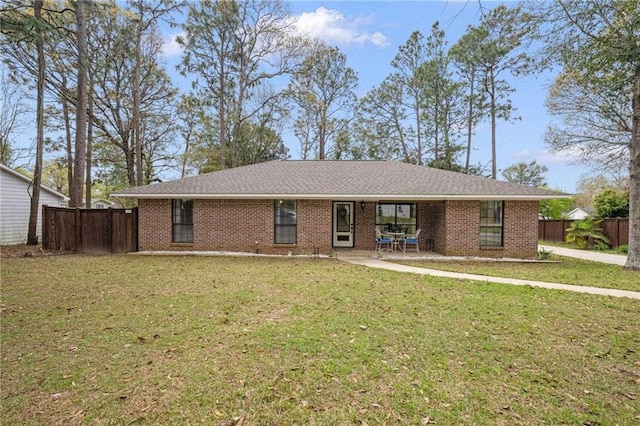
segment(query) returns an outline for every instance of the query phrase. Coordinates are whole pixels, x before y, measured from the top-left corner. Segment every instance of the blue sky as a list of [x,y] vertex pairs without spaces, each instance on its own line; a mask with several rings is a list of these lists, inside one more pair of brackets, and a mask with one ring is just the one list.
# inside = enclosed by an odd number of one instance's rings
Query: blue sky
[[[299,30],[323,40],[329,45],[336,46],[347,56],[347,62],[358,74],[360,83],[358,92],[360,96],[381,83],[392,70],[390,62],[413,31],[418,30],[427,36],[434,21],[439,21],[451,46],[464,33],[468,25],[477,25],[480,15],[480,4],[485,8],[492,8],[500,3],[488,0],[440,1],[313,1],[299,0],[289,2]],[[511,98],[521,119],[512,123],[498,122],[497,140],[498,170],[503,169],[515,163],[535,161],[548,167],[547,179],[549,186],[568,192],[575,192],[578,179],[590,171],[585,167],[572,164],[572,160],[577,157],[570,153],[552,154],[544,143],[543,136],[550,119],[544,105],[548,87],[552,82],[553,74],[515,78],[511,82],[516,91]],[[180,60],[181,52],[173,38],[180,32],[179,28],[162,27],[162,33],[166,41],[164,49],[166,67],[173,80],[185,92],[189,90],[189,84],[174,68]],[[477,128],[471,160],[473,164],[481,163],[490,167],[490,129],[488,123],[481,123]],[[293,158],[299,158],[299,144],[292,134],[285,134],[284,139]],[[499,170],[498,178],[503,179]]]
[[[391,61],[413,31],[418,30],[428,36],[432,25],[437,20],[445,31],[450,46],[463,34],[469,25],[476,25],[480,18],[480,4],[485,8],[493,8],[501,2],[484,0],[446,1],[433,0],[413,1],[315,1],[300,0],[288,2],[295,17],[298,30],[321,39],[330,45],[338,47],[347,57],[347,64],[359,74],[358,96],[362,96],[375,86],[379,85],[392,70]],[[553,80],[553,75],[549,73],[509,80],[516,91],[511,98],[516,110],[514,115],[522,118],[511,123],[500,121],[497,128],[498,179],[503,179],[500,170],[518,162],[530,162],[534,160],[548,167],[547,179],[549,186],[568,192],[575,192],[578,179],[590,171],[585,167],[573,164],[575,156],[570,153],[553,154],[545,145],[543,136],[550,119],[544,105],[548,88]],[[490,128],[488,123],[481,123],[477,128],[471,162],[485,164],[490,168]],[[176,65],[181,53],[177,46],[171,42],[170,33],[165,49],[169,69]],[[292,134],[283,136],[293,158],[299,157],[299,146]],[[180,31],[173,28],[174,34]]]
[[[450,1],[292,1],[291,8],[298,17],[299,27],[330,44],[338,46],[348,59],[348,65],[358,72],[360,81],[359,94],[363,94],[373,87],[379,85],[391,71],[390,63],[398,51],[398,47],[405,43],[413,31],[418,30],[426,35],[430,33],[432,24],[437,20],[446,32],[450,46],[465,32],[467,27],[478,23],[480,15],[480,3],[476,1]],[[546,74],[510,80],[516,91],[512,96],[513,105],[517,108],[515,115],[522,118],[512,123],[499,122],[497,131],[498,143],[498,170],[518,162],[535,160],[549,168],[547,179],[550,186],[570,192],[575,192],[577,180],[589,171],[584,167],[571,164],[573,157],[570,153],[552,154],[544,143],[543,136],[550,119],[544,105],[548,86],[552,83],[553,74]],[[475,137],[475,148],[472,153],[472,163],[489,164],[491,156],[490,143],[490,126],[486,123],[481,123]],[[482,7],[492,8],[500,3],[482,0]],[[297,152],[294,146],[291,152]]]

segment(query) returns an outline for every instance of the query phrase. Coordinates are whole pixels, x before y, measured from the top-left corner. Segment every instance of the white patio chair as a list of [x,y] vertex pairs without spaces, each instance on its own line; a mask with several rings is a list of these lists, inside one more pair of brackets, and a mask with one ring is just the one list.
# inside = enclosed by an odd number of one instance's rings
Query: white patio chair
[[404,249],[405,253],[408,249],[407,246],[409,245],[413,245],[415,249],[415,251],[419,253],[419,237],[421,230],[422,229],[417,229],[415,235],[406,235],[404,239]]
[[386,246],[386,250],[392,250],[392,246],[394,239],[389,236],[383,235],[379,228],[377,227],[375,228],[376,234],[376,251],[380,251],[383,250],[383,247]]

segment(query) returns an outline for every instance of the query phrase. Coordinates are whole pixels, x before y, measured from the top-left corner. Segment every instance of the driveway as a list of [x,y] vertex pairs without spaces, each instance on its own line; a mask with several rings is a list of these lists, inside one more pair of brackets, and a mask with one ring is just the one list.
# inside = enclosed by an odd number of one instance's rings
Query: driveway
[[575,258],[599,262],[619,265],[624,266],[627,260],[627,255],[608,254],[595,251],[579,250],[547,245],[539,245],[538,248],[562,256]]

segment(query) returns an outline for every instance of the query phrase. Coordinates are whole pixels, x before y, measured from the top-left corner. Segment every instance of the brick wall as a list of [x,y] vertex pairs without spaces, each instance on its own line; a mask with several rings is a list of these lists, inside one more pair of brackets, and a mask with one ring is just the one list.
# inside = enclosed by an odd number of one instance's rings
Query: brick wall
[[445,246],[442,252],[447,255],[468,255],[479,256],[479,232],[480,210],[480,202],[475,200],[458,200],[452,201],[445,201]]
[[443,253],[446,246],[446,228],[445,205],[444,201],[425,202],[420,206],[424,206],[420,210],[424,210],[424,222],[426,223],[425,227],[421,233],[421,239],[425,239],[425,248],[426,246],[426,240],[433,240],[433,251]]
[[331,249],[331,201],[301,200],[297,202],[297,244],[274,244],[274,200],[208,200],[198,199],[194,200],[194,208],[193,243],[172,244],[171,200],[148,200],[140,199],[139,204],[139,243],[140,251],[152,251],[165,250],[230,251],[287,254],[311,254],[316,247],[323,253],[329,253]]
[[506,256],[510,257],[525,258],[535,258],[537,254],[538,223],[538,201],[505,201],[504,214],[504,241]]
[[537,253],[537,222],[538,206],[537,201],[505,201],[504,206],[503,229],[503,247],[480,247],[479,240],[480,201],[446,201],[446,245],[443,253],[447,255],[466,255],[488,257],[534,258]]
[[[143,200],[139,201],[139,247],[140,251],[163,250],[217,250],[285,254],[310,254],[317,247],[324,255],[332,251],[332,202],[328,200],[298,200],[297,205],[297,245],[274,245],[274,200],[194,200],[194,240],[192,244],[172,244],[171,200]],[[504,246],[497,248],[480,248],[479,242],[480,201],[436,201],[418,203],[418,227],[422,229],[420,250],[425,251],[427,239],[433,239],[434,251],[447,255],[469,255],[473,256],[533,258],[537,252],[537,201],[506,201],[504,215]],[[354,202],[355,249],[373,250],[375,246],[375,202],[367,202],[363,211],[359,202]]]
[[332,246],[332,202],[329,200],[300,200],[298,203],[298,209],[297,213],[298,221],[297,235],[298,243],[294,253],[305,254],[313,253],[314,248],[318,248],[321,253],[327,254],[331,252]]
[[250,251],[269,252],[268,248],[273,245],[274,237],[274,204],[272,200],[209,200],[197,199],[194,203],[194,239],[193,250],[236,251]]
[[360,207],[360,202],[355,202],[355,214],[354,218],[355,222],[355,237],[354,248],[361,250],[375,250],[375,227],[376,207],[376,203],[372,202],[366,202],[364,210]]
[[148,251],[165,250],[170,249],[172,242],[172,223],[171,200],[154,200],[140,199],[138,202],[139,209],[138,210],[138,242],[140,251]]

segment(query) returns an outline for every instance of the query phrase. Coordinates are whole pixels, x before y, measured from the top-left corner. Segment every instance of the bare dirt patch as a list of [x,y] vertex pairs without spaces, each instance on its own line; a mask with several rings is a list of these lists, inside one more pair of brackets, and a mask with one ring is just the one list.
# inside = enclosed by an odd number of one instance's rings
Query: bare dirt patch
[[63,251],[47,250],[43,249],[41,245],[5,245],[0,247],[0,258],[9,258],[32,257],[41,257],[65,255],[74,253],[69,251]]

